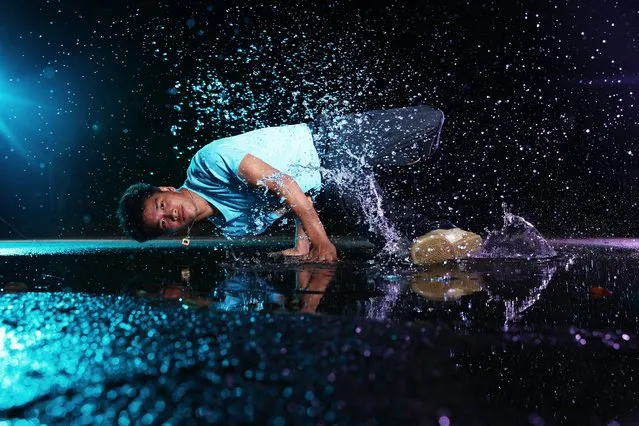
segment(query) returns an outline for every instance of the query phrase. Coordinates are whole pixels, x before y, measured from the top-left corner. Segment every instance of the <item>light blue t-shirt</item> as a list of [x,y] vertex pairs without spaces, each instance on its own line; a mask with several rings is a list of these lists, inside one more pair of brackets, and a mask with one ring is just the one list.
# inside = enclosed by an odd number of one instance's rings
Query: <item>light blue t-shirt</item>
[[313,143],[312,133],[306,124],[263,128],[246,133],[213,141],[202,148],[192,158],[183,187],[196,192],[222,213],[208,219],[220,229],[226,237],[233,237],[260,234],[278,219],[286,213],[285,204],[274,195],[268,192],[266,187],[251,188],[246,181],[237,175],[240,162],[248,154],[255,156],[281,172],[291,176],[304,192],[313,196],[317,194],[321,187],[320,160]]

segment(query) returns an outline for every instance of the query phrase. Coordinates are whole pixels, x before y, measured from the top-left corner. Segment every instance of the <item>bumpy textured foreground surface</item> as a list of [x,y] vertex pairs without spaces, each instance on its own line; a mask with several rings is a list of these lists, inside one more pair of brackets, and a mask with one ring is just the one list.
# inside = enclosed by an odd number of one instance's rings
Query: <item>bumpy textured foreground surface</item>
[[433,327],[411,323],[400,324],[330,316],[228,312],[194,309],[164,301],[115,296],[94,296],[66,293],[25,293],[0,297],[0,412],[5,419],[36,419],[44,423],[153,423],[166,421],[188,423],[203,421],[227,424],[256,422],[262,424],[449,424],[534,424],[578,421],[605,424],[619,416],[637,419],[637,339],[625,334],[593,334],[575,329],[542,334],[511,331],[499,336],[461,336],[444,327]]

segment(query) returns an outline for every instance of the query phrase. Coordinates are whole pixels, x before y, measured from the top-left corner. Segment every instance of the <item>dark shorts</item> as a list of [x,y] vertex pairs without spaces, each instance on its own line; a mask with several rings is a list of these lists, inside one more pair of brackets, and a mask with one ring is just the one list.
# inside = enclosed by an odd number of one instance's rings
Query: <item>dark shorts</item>
[[332,118],[322,115],[316,118],[311,125],[315,145],[318,151],[324,169],[356,165],[366,167],[390,165],[409,165],[431,156],[438,149],[441,130],[444,122],[444,115],[442,111],[425,105],[385,110],[377,110]]
[[339,217],[346,215],[349,229],[366,233],[373,242],[383,245],[392,240],[397,240],[400,235],[413,236],[430,227],[431,222],[421,212],[414,209],[410,200],[399,205],[391,200],[377,182],[374,170],[379,166],[409,166],[432,156],[439,146],[440,135],[444,120],[444,112],[425,105],[385,110],[378,110],[332,118],[320,115],[309,126],[312,130],[314,142],[321,161],[323,184],[321,204]]

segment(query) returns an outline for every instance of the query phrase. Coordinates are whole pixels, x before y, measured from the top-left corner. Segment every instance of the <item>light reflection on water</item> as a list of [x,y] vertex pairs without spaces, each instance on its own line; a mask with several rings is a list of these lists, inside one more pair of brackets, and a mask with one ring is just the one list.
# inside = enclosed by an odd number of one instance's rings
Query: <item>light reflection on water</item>
[[[3,292],[56,291],[127,294],[149,298],[173,300],[188,308],[203,308],[223,311],[268,312],[292,312],[365,317],[376,320],[401,321],[426,321],[479,330],[507,330],[515,324],[538,328],[572,325],[593,329],[620,328],[634,334],[639,328],[639,319],[636,313],[639,305],[638,265],[635,252],[629,251],[566,246],[560,249],[559,256],[548,260],[477,259],[420,267],[402,263],[381,264],[355,249],[336,265],[310,264],[272,260],[261,247],[253,247],[252,252],[195,250],[133,251],[102,253],[96,252],[92,255],[21,257],[5,258],[0,274]],[[602,293],[591,292],[593,288],[606,290]],[[95,273],[107,267],[108,273]]]
[[[635,333],[639,320],[633,310],[639,303],[637,292],[637,262],[630,261],[635,254],[631,251],[614,251],[590,248],[564,247],[558,257],[546,261],[477,259],[426,267],[416,267],[404,264],[381,265],[354,250],[336,265],[328,265],[273,261],[257,248],[248,256],[235,252],[232,257],[220,251],[130,251],[68,256],[6,257],[0,272],[0,279],[5,291],[68,291],[98,293],[124,293],[181,300],[191,305],[223,310],[307,312],[329,315],[357,315],[379,320],[418,320],[505,327],[522,321],[532,326],[539,326],[576,323],[581,326],[623,325]],[[612,296],[595,300],[589,294],[593,286],[612,290]],[[110,273],[102,275],[94,272],[104,270],[107,265]]]

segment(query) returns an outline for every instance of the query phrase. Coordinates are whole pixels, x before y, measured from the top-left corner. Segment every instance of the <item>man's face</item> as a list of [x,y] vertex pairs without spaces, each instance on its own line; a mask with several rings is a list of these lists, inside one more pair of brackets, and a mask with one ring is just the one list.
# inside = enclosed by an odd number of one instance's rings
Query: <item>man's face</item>
[[143,219],[144,227],[148,230],[160,232],[163,234],[177,231],[193,223],[197,213],[195,203],[186,190],[176,192],[175,188],[169,187],[160,187],[160,191],[150,197],[144,202]]

